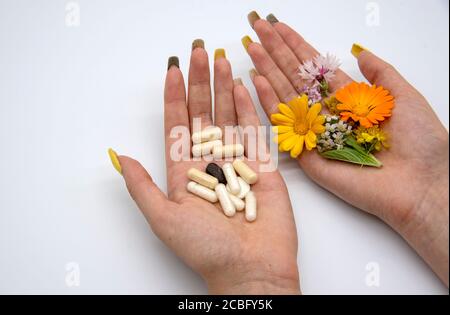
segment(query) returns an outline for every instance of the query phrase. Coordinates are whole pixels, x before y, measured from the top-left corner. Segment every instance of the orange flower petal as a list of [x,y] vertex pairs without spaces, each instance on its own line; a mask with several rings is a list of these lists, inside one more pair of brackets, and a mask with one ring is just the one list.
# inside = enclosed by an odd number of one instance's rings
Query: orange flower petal
[[390,95],[389,91],[380,86],[373,85],[371,86],[363,82],[360,83],[352,82],[336,92],[336,99],[342,103],[337,105],[337,109],[343,111],[340,113],[343,120],[345,121],[351,118],[356,122],[360,122],[361,126],[369,127],[382,121],[391,116],[391,112],[394,106],[394,97]]
[[363,117],[359,119],[360,124],[364,127],[369,128],[373,126],[373,124],[365,117]]
[[350,114],[352,113],[346,112],[341,112],[340,115],[341,116],[341,120],[346,121],[350,118]]
[[351,110],[354,108],[350,105],[346,104],[339,104],[335,107],[339,110]]

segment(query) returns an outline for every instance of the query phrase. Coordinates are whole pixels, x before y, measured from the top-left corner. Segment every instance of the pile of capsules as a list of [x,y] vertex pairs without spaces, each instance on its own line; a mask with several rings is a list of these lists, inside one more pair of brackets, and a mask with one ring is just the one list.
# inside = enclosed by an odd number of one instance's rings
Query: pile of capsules
[[[226,216],[231,217],[235,215],[236,211],[243,211],[245,208],[245,217],[247,221],[252,222],[256,220],[257,214],[257,203],[255,195],[250,189],[250,185],[255,184],[258,179],[258,175],[241,159],[235,159],[232,163],[228,162],[223,164],[222,168],[215,163],[209,163],[206,168],[205,172],[195,168],[189,169],[187,175],[190,181],[187,186],[187,191],[212,203],[219,202],[223,211]],[[222,140],[222,130],[218,127],[210,127],[205,130],[193,133],[192,138],[192,153],[195,158],[212,155],[215,160],[238,158],[242,157],[244,153],[244,147],[240,144],[223,145]]]

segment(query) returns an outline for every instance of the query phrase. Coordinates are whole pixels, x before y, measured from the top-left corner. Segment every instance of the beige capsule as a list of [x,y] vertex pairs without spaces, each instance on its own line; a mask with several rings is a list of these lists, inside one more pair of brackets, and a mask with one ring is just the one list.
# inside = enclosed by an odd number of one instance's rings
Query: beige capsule
[[235,160],[232,164],[235,170],[245,182],[251,185],[257,182],[258,178],[258,176],[243,160],[237,159],[239,160]]
[[218,179],[206,173],[194,168],[192,168],[188,170],[187,175],[190,180],[211,189],[215,189],[218,183]]
[[208,127],[201,131],[196,132],[192,134],[192,142],[195,144],[217,140],[222,138],[222,131],[220,127],[213,126],[209,127]]
[[244,148],[242,144],[229,144],[231,145],[215,146],[213,149],[213,156],[216,160],[224,158],[239,157],[243,155],[244,153]]
[[195,182],[191,181],[190,181],[187,186],[187,190],[193,194],[206,200],[212,203],[214,203],[218,201],[218,199],[215,191],[201,185]]
[[212,141],[205,142],[197,144],[196,144],[192,146],[192,153],[193,157],[199,157],[208,155],[212,154],[212,151],[215,146],[222,146],[223,144],[221,140],[214,140]]

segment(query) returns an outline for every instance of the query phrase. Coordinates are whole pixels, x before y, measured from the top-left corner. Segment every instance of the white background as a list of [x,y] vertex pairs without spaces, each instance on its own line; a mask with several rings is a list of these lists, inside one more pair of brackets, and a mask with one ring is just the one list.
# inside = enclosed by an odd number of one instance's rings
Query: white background
[[[246,20],[247,13],[255,8],[262,16],[272,12],[280,19],[290,24],[322,52],[333,52],[341,58],[344,70],[362,81],[355,61],[349,52],[352,42],[360,42],[396,66],[429,100],[448,129],[449,44],[448,40],[449,4],[447,0],[421,1],[376,1],[380,19],[379,27],[367,25],[367,0],[315,1],[230,1],[120,1],[80,0],[80,27],[67,27],[65,23],[65,1],[0,0],[0,293],[108,293],[193,294],[206,293],[205,284],[154,236],[127,193],[121,178],[111,166],[106,151],[109,146],[140,160],[161,187],[165,187],[165,164],[163,158],[163,122],[162,91],[168,55],[180,56],[182,70],[186,73],[192,39],[204,38],[209,53],[218,47],[224,47],[233,65],[234,75],[242,78],[256,97],[247,73],[252,65],[239,40],[246,33],[257,39]],[[294,162],[283,157],[280,169],[288,185],[294,208],[300,242],[299,263],[303,292],[309,294],[401,294],[448,294],[447,290],[425,264],[399,236],[381,222],[346,204],[308,180]],[[380,265],[380,287],[368,287],[365,283],[366,265],[373,261]],[[75,261],[80,267],[80,287],[67,287],[65,265]]]

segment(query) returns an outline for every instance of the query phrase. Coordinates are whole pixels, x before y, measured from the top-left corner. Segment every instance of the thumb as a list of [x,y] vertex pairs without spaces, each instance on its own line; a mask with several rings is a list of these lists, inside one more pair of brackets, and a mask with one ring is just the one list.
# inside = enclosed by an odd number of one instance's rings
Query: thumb
[[397,95],[401,94],[405,88],[411,89],[412,88],[409,84],[392,65],[386,62],[368,50],[357,44],[354,44],[352,48],[352,54],[357,58],[359,67],[365,78],[372,84],[380,85]]
[[158,234],[158,226],[164,226],[168,219],[173,215],[172,212],[167,210],[174,207],[174,203],[168,200],[165,194],[159,189],[143,166],[137,161],[131,158],[124,156],[118,156],[114,150],[109,149],[108,152],[114,167],[123,177],[126,183],[127,188],[131,196],[150,224],[153,230]]

